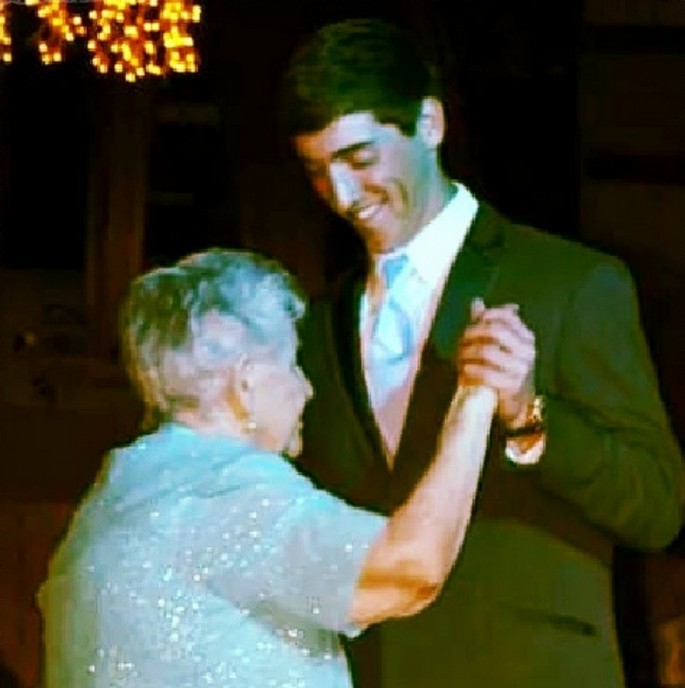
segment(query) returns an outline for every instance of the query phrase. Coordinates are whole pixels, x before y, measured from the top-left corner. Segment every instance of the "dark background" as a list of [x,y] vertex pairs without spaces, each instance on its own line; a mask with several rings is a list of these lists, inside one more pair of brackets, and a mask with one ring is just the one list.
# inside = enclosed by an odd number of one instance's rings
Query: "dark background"
[[[146,195],[144,203],[143,267],[215,244],[253,247],[275,255],[293,269],[309,291],[317,293],[360,250],[356,238],[313,199],[276,131],[275,94],[279,72],[293,47],[307,31],[325,22],[351,16],[378,15],[412,27],[425,41],[441,67],[446,81],[449,130],[444,159],[448,170],[511,218],[605,249],[623,258],[633,270],[643,308],[643,319],[664,394],[678,437],[685,438],[685,375],[680,356],[685,340],[685,319],[678,299],[685,294],[683,254],[667,248],[685,243],[685,217],[675,205],[652,227],[646,214],[644,227],[618,234],[604,233],[583,218],[595,217],[588,190],[598,183],[639,184],[676,191],[685,185],[685,138],[648,153],[597,144],[587,133],[588,112],[593,113],[593,65],[604,55],[647,67],[656,56],[674,57],[670,69],[685,65],[685,24],[656,22],[647,11],[643,21],[625,22],[621,8],[601,26],[588,21],[588,3],[569,1],[495,0],[205,0],[202,24],[196,33],[202,61],[200,73],[124,86],[92,72],[82,48],[72,48],[64,65],[40,66],[33,41],[37,24],[32,10],[13,5],[14,64],[0,67],[0,269],[86,272],[88,226],[98,209],[93,200],[94,180],[109,166],[95,142],[106,136],[111,102],[139,93],[153,112],[146,130]],[[654,589],[684,588],[664,566],[657,581],[645,580],[644,559],[631,552],[619,553],[617,611],[632,685],[655,685],[646,609]],[[684,91],[655,88],[650,107],[682,119]],[[76,498],[92,477],[99,460],[95,456],[66,477],[62,492]],[[24,457],[39,474],[41,457]],[[653,0],[655,8],[681,0]],[[24,480],[21,490],[30,494],[32,482]],[[636,93],[635,107],[648,107]],[[655,116],[651,133],[664,122]],[[619,201],[613,214],[624,212]],[[0,489],[13,490],[6,480]]]
[[[578,197],[577,60],[581,37],[581,4],[574,2],[555,3],[515,1],[508,3],[468,0],[414,2],[366,0],[276,2],[272,0],[205,1],[202,27],[196,32],[203,62],[200,75],[172,77],[163,83],[128,86],[153,91],[156,101],[177,100],[211,103],[220,108],[219,125],[210,129],[185,124],[180,137],[177,125],[157,125],[151,140],[150,189],[193,192],[198,202],[190,213],[166,214],[152,203],[148,211],[148,228],[154,252],[178,253],[206,245],[206,239],[226,240],[235,224],[230,208],[236,208],[242,163],[272,162],[285,154],[276,136],[275,88],[281,66],[300,36],[323,22],[349,16],[380,15],[411,27],[421,34],[441,65],[448,88],[450,134],[446,154],[448,168],[509,215],[569,236],[577,235]],[[33,11],[19,7],[10,15],[15,47],[14,65],[0,70],[4,112],[4,136],[10,139],[8,190],[0,238],[0,259],[5,267],[83,268],[89,167],[89,131],[97,119],[100,94],[112,77],[94,76],[78,46],[70,48],[64,65],[40,66],[32,40],[37,24]],[[160,225],[167,226],[163,240],[156,236]],[[36,230],[43,233],[40,244],[34,242]]]

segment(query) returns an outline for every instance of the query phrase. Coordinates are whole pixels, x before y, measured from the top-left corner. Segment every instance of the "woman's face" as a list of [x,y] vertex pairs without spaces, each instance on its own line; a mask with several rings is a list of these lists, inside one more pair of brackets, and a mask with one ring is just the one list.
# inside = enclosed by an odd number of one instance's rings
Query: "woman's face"
[[252,392],[251,415],[256,424],[255,438],[261,447],[294,457],[301,452],[301,419],[305,404],[312,397],[312,387],[297,363],[297,334],[293,325],[287,341],[272,358],[251,361],[251,384]]

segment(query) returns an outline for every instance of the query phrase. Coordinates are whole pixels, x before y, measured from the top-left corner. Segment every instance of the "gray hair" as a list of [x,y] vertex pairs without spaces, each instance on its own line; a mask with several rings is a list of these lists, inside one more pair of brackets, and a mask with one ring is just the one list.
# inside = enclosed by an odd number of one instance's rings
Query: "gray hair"
[[171,417],[180,409],[202,409],[213,404],[224,391],[231,369],[241,360],[250,357],[275,356],[284,350],[283,344],[287,334],[304,313],[305,301],[293,277],[276,262],[247,251],[214,248],[182,258],[172,266],[153,269],[133,280],[123,301],[120,316],[120,335],[122,355],[129,377],[141,396],[146,408],[145,428]]

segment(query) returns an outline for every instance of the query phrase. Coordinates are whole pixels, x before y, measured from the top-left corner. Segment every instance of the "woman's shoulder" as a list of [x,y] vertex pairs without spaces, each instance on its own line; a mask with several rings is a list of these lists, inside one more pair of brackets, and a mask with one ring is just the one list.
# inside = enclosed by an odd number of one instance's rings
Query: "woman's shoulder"
[[302,490],[313,487],[310,481],[297,471],[288,459],[275,452],[264,451],[245,443],[233,448],[230,456],[223,455],[220,445],[216,447],[217,454],[211,461],[204,481],[200,487],[201,492],[208,494],[234,489],[274,489]]
[[174,503],[181,497],[205,499],[215,497],[259,492],[290,497],[314,489],[310,481],[295,469],[285,457],[277,453],[262,450],[242,440],[207,436],[184,427],[169,425],[140,438],[129,446],[117,449],[110,457],[105,474],[104,493],[115,500],[119,508],[126,510],[171,496]]

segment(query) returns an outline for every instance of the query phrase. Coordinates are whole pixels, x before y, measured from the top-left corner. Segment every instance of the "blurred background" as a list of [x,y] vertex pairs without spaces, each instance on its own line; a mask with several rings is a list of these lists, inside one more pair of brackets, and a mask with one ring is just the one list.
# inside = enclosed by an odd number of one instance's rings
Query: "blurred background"
[[[27,688],[39,682],[40,627],[33,600],[50,552],[74,506],[98,469],[104,450],[133,436],[140,411],[118,367],[114,326],[118,301],[129,278],[149,267],[211,245],[251,247],[275,256],[293,270],[310,294],[317,294],[360,250],[355,238],[313,198],[289,151],[277,139],[275,100],[277,80],[290,51],[305,33],[324,22],[354,16],[381,16],[411,27],[422,37],[442,69],[447,88],[449,131],[444,160],[449,171],[511,218],[608,251],[626,260],[637,282],[645,328],[676,434],[685,439],[685,311],[680,304],[685,294],[685,2],[681,0],[321,0],[203,0],[201,23],[193,30],[201,60],[199,72],[127,83],[115,75],[97,75],[82,49],[67,50],[63,64],[41,65],[36,48],[36,10],[19,3],[9,5],[9,28],[13,38],[13,63],[0,66],[0,654]],[[622,550],[617,556],[617,616],[630,686],[685,686],[685,637],[685,600],[685,566],[681,541],[668,554],[644,556]]]

